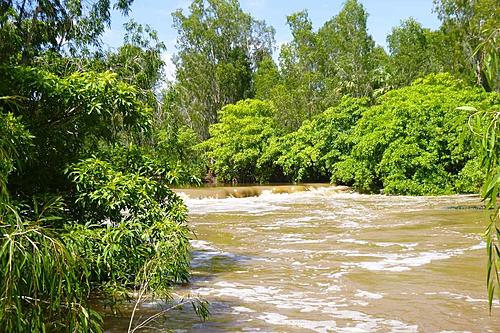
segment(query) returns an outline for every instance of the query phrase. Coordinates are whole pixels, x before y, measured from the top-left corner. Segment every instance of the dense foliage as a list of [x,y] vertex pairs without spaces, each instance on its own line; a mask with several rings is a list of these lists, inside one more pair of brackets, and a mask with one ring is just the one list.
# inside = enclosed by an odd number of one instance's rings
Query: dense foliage
[[60,200],[54,200],[40,207],[35,203],[32,210],[13,206],[2,202],[0,209],[0,219],[2,231],[0,258],[2,265],[0,287],[2,291],[0,321],[4,330],[9,332],[46,331],[99,332],[101,321],[99,314],[90,308],[87,302],[87,295],[90,290],[87,267],[77,254],[69,249],[62,240],[58,230],[48,225],[60,219],[62,209]]
[[261,159],[264,151],[270,140],[276,133],[276,123],[274,119],[275,111],[270,103],[258,100],[245,100],[232,105],[225,106],[219,113],[220,122],[210,127],[211,138],[202,143],[199,147],[207,150],[206,157],[214,163],[211,167],[222,181],[231,182],[249,183],[257,181],[267,181],[274,175],[270,165]]
[[180,199],[163,183],[136,173],[128,173],[115,170],[110,163],[94,158],[89,158],[74,165],[68,174],[78,191],[71,211],[77,224],[67,226],[65,235],[69,248],[86,260],[91,275],[90,280],[100,292],[114,297],[121,290],[126,297],[126,289],[138,285],[145,276],[148,280],[149,289],[155,292],[164,292],[175,282],[186,282],[189,275],[188,236],[186,225],[186,208]]
[[354,144],[350,154],[342,156],[342,161],[333,166],[332,180],[350,184],[363,191],[372,191],[382,189],[389,194],[411,194],[415,195],[461,193],[476,192],[481,184],[481,174],[477,174],[477,163],[471,144],[471,136],[467,123],[470,112],[455,109],[464,104],[489,106],[498,102],[499,95],[487,95],[479,89],[467,88],[460,82],[447,75],[432,75],[414,82],[411,86],[389,92],[377,100],[374,106],[365,112],[354,128],[351,140]]
[[224,107],[221,112],[221,121],[210,128],[212,138],[201,144],[208,149],[207,157],[213,161],[213,170],[224,180],[249,180],[268,181],[272,175],[282,175],[293,181],[314,181],[331,179],[334,183],[351,185],[361,192],[377,192],[381,190],[388,194],[427,195],[476,192],[482,184],[483,175],[479,168],[479,161],[474,151],[472,136],[468,128],[469,111],[456,108],[465,104],[484,109],[499,103],[500,95],[485,92],[479,88],[473,88],[447,74],[432,75],[416,81],[410,86],[390,91],[378,98],[372,103],[366,98],[345,97],[337,106],[328,109],[309,121],[305,121],[298,130],[284,135],[277,128],[271,112],[267,113],[264,119],[255,106],[251,113],[249,107],[255,105],[270,105],[260,101],[247,101]]
[[86,150],[92,150],[98,140],[115,141],[121,127],[142,131],[148,124],[148,107],[137,99],[137,91],[135,87],[119,81],[114,73],[76,72],[64,77],[60,77],[50,72],[30,67],[0,67],[0,72],[3,78],[0,84],[0,94],[16,96],[16,102],[4,104],[3,108],[22,118],[28,130],[34,135],[32,155],[22,174],[16,175],[10,181],[12,191],[28,194],[59,189],[67,185],[63,173],[67,164],[76,162]]
[[[168,297],[169,287],[188,278],[189,252],[186,210],[181,200],[166,187],[175,181],[168,163],[141,152],[134,144],[128,148],[120,146],[121,138],[145,137],[151,128],[151,109],[139,98],[136,87],[120,82],[113,73],[82,72],[60,77],[49,72],[28,67],[3,67],[4,79],[1,88],[3,94],[16,94],[15,98],[4,98],[2,121],[6,140],[2,142],[2,227],[7,230],[2,236],[2,263],[6,269],[3,273],[4,310],[0,318],[3,327],[9,327],[11,331],[41,330],[58,331],[73,327],[75,331],[100,330],[100,317],[87,304],[89,294],[101,294],[114,304],[128,298],[128,289],[147,283],[150,293]],[[108,154],[111,163],[94,158],[86,158],[92,153]],[[23,279],[23,270],[34,270],[29,279]],[[155,167],[140,162],[150,158]],[[55,201],[59,209],[48,209]],[[53,269],[60,270],[60,274],[53,274]],[[32,195],[36,202],[28,203]]]
[[[1,284],[0,326],[8,332],[45,331],[100,332],[102,323],[100,315],[90,306],[89,297],[96,297],[113,306],[130,299],[131,290],[139,288],[150,296],[170,299],[170,290],[174,284],[187,281],[189,274],[189,231],[186,221],[186,208],[181,199],[168,188],[169,184],[199,182],[202,168],[195,163],[183,165],[179,162],[193,151],[195,135],[191,128],[164,126],[171,116],[163,114],[163,105],[158,102],[155,91],[163,73],[162,44],[150,28],[145,28],[132,21],[128,23],[125,44],[115,52],[99,52],[100,36],[109,22],[111,2],[101,1],[61,3],[56,1],[14,1],[0,4],[0,35],[2,40],[13,40],[12,44],[2,43],[0,71],[0,226],[2,233],[0,240]],[[120,1],[114,7],[127,11],[132,1]],[[88,47],[98,49],[93,55]]]
[[338,106],[329,108],[310,121],[306,121],[298,130],[280,137],[275,137],[265,151],[263,158],[282,168],[284,174],[296,182],[307,181],[329,180],[331,167],[350,151],[350,137],[353,127],[370,102],[365,98],[344,97]]

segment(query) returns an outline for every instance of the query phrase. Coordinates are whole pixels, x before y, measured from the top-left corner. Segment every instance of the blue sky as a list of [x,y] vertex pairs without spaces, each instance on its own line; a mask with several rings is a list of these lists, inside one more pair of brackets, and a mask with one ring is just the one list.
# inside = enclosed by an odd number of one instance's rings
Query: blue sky
[[[186,13],[190,0],[135,0],[129,17],[123,17],[115,11],[112,16],[112,27],[103,35],[103,42],[110,47],[118,47],[123,41],[123,24],[131,18],[142,24],[148,24],[158,32],[160,39],[164,41],[167,47],[167,53],[163,56],[167,62],[167,77],[172,78],[174,68],[170,61],[170,56],[175,53],[176,30],[172,26],[173,22],[171,14],[174,10],[182,7]],[[240,0],[241,7],[255,18],[265,20],[267,24],[273,26],[276,30],[276,41],[278,45],[291,39],[291,35],[286,24],[286,16],[299,10],[307,9],[315,29],[319,28],[322,24],[340,11],[344,0],[319,1],[315,0]],[[378,45],[386,47],[386,37],[390,32],[392,28],[408,17],[413,17],[425,27],[435,29],[440,25],[436,14],[432,12],[433,6],[433,0],[359,0],[364,6],[368,14],[368,30]]]

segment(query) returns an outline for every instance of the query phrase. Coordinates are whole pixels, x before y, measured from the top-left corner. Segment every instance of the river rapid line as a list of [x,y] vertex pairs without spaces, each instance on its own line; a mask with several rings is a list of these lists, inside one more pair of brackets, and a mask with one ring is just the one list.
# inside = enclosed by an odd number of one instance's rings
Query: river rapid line
[[[403,197],[399,196],[365,195],[349,192],[345,188],[312,186],[290,190],[290,186],[254,189],[256,197],[228,197],[226,189],[204,189],[204,195],[186,189],[182,195],[189,209],[190,224],[196,236],[192,243],[192,284],[178,289],[178,293],[198,295],[209,301],[212,315],[206,322],[200,322],[188,308],[173,310],[166,317],[154,324],[154,328],[167,329],[180,332],[500,332],[500,307],[497,301],[489,317],[485,279],[486,250],[481,236],[485,228],[487,217],[477,196]],[[123,318],[106,318],[107,332],[123,332],[129,323],[125,310]],[[159,302],[145,305],[140,311],[143,316],[152,315],[166,306]]]

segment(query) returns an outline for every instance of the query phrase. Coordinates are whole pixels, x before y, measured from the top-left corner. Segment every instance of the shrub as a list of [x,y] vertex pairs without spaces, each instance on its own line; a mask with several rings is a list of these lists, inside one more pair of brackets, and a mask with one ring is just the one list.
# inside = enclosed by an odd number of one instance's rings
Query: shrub
[[53,200],[48,204],[40,207],[35,204],[31,209],[23,209],[0,201],[0,223],[1,233],[0,262],[1,266],[0,273],[0,325],[5,332],[101,332],[101,316],[89,307],[87,300],[89,289],[87,269],[83,260],[74,252],[69,251],[59,236],[58,231],[45,225],[62,217],[62,207],[59,200]]
[[350,153],[333,165],[332,181],[351,184],[361,191],[376,191],[382,189],[388,194],[422,195],[427,194],[446,194],[458,192],[476,192],[478,175],[469,162],[475,155],[472,146],[471,136],[467,124],[471,111],[456,108],[461,105],[470,105],[478,107],[494,104],[498,99],[498,95],[486,93],[478,88],[471,88],[447,74],[434,74],[414,82],[411,86],[391,91],[378,99],[376,105],[365,112],[357,123],[352,134],[353,147]]
[[241,183],[250,182],[264,182],[269,180],[275,171],[272,165],[261,159],[262,154],[272,138],[280,134],[274,118],[275,112],[274,108],[270,102],[249,99],[233,104],[227,105],[218,112],[219,122],[210,126],[211,138],[201,143],[198,147],[206,152],[206,158],[211,162],[211,167],[216,173],[218,180],[225,182],[237,181]]
[[189,274],[189,253],[188,230],[186,222],[187,210],[181,199],[164,184],[135,173],[123,173],[114,169],[109,163],[92,157],[76,164],[70,171],[70,177],[78,190],[75,194],[75,203],[71,210],[78,225],[67,225],[65,238],[71,250],[80,255],[86,261],[91,273],[91,282],[96,290],[110,296],[114,302],[127,297],[126,289],[136,287],[147,281],[149,291],[168,297],[168,290],[174,283],[187,281]]
[[368,106],[368,99],[360,98],[344,97],[338,106],[332,107],[309,121],[305,121],[299,129],[282,137],[273,138],[261,159],[272,161],[276,165],[282,168],[284,174],[291,177],[293,181],[301,181],[322,180],[329,179],[331,166],[338,161],[344,154],[348,154],[350,150],[350,134],[354,125]]

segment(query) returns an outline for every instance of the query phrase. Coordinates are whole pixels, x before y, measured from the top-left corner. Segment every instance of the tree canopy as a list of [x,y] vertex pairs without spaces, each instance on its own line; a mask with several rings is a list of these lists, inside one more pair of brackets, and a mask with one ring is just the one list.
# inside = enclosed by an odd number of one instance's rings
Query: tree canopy
[[237,0],[195,0],[190,4],[188,16],[180,10],[173,13],[174,23],[179,35],[177,44],[178,52],[176,56],[176,77],[181,109],[188,118],[188,122],[196,128],[201,138],[208,138],[208,126],[217,121],[217,113],[224,105],[233,103],[243,99],[252,97],[254,93],[252,77],[258,63],[264,56],[272,53],[272,45],[274,41],[274,29],[269,27],[262,21],[258,21],[242,10]]

